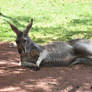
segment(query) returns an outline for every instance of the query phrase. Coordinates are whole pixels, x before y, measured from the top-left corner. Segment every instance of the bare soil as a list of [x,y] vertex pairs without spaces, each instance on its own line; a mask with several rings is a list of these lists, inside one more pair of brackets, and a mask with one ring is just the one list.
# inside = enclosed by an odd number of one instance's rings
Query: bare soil
[[42,67],[39,71],[35,71],[28,69],[30,68],[25,68],[18,65],[19,61],[19,55],[18,55],[16,47],[15,47],[10,43],[8,43],[0,42],[0,92],[92,92],[92,66],[78,65],[70,67]]

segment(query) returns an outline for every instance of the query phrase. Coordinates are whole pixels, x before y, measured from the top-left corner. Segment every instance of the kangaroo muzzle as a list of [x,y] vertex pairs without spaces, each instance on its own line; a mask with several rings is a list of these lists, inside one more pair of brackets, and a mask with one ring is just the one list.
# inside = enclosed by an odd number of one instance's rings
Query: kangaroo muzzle
[[18,49],[18,53],[21,54],[22,53],[22,49]]

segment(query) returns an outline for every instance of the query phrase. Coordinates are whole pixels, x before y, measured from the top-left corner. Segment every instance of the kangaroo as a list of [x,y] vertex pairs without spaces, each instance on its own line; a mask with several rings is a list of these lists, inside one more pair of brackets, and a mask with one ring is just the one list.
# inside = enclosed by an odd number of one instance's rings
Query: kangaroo
[[[40,68],[40,65],[44,65],[59,66],[65,66],[77,64],[81,62],[81,63],[85,63],[82,61],[88,62],[85,60],[89,60],[90,62],[91,57],[91,53],[89,47],[88,42],[84,41],[82,43],[82,40],[73,40],[66,42],[61,41],[55,42],[49,43],[51,44],[43,45],[39,45],[34,42],[28,35],[29,31],[32,28],[33,20],[32,18],[31,20],[24,30],[23,32],[19,30],[19,29],[9,22],[8,22],[11,28],[16,34],[17,35],[16,42],[18,51],[20,55],[20,65],[27,67],[33,68],[37,70]],[[80,55],[85,53],[89,53],[85,55]],[[85,49],[86,47],[86,51]],[[91,49],[91,46],[90,47]]]
[[67,42],[73,47],[75,54],[80,58],[77,58],[75,62],[71,63],[74,64],[81,64],[92,65],[92,41],[87,39],[74,39]]

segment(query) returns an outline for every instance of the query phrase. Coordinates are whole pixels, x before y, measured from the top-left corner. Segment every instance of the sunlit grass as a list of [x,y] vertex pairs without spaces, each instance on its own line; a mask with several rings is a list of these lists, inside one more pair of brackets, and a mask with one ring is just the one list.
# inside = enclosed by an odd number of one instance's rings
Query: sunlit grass
[[31,19],[32,18],[34,19],[34,23],[32,29],[31,29],[29,34],[30,36],[35,42],[40,43],[47,43],[52,41],[61,40],[68,40],[76,38],[83,38],[92,39],[92,18],[92,1],[90,0],[52,0],[9,0],[3,1],[5,0],[0,0],[0,40],[5,41],[13,41],[17,38],[16,37],[15,33],[12,32],[10,27],[7,23],[6,20],[9,21],[19,28],[21,30],[23,30],[27,24]]

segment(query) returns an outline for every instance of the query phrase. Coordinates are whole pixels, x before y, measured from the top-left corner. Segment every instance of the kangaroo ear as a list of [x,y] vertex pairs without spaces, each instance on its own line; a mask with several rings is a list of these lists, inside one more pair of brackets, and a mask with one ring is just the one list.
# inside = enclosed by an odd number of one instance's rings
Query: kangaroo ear
[[24,30],[24,34],[28,34],[29,31],[32,26],[33,22],[33,19],[31,19],[31,20]]
[[13,31],[18,35],[19,33],[20,35],[20,33],[19,29],[9,22],[8,23]]

